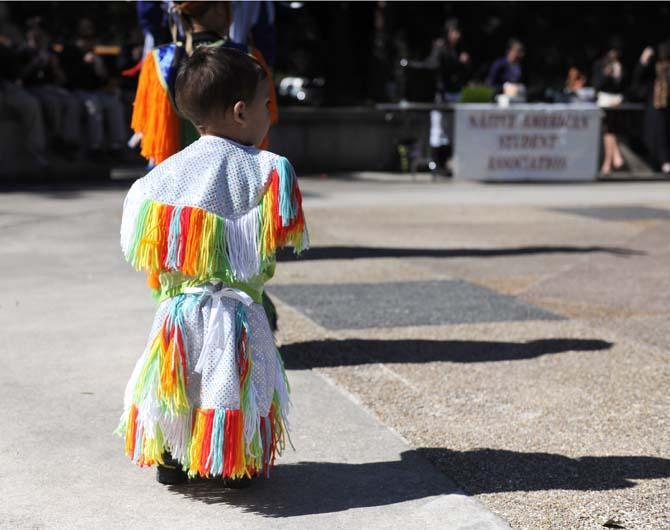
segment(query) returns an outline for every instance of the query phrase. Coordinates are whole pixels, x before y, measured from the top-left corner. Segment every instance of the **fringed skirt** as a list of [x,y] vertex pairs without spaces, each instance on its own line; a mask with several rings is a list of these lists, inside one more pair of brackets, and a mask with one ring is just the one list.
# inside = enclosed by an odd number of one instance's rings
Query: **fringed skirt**
[[281,454],[288,431],[289,388],[283,365],[263,308],[235,289],[208,286],[163,301],[159,306],[146,349],[136,365],[126,390],[123,416],[117,432],[125,436],[125,452],[136,464],[143,466],[163,463],[163,455],[167,450],[191,476],[238,478],[257,475],[267,476],[277,454]]

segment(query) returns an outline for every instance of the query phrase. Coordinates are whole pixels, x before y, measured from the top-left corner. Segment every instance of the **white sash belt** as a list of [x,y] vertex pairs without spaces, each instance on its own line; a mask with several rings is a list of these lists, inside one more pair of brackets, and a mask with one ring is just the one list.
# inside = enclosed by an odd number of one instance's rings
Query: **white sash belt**
[[253,299],[245,292],[239,289],[226,286],[222,287],[222,282],[210,283],[195,287],[186,287],[181,291],[185,294],[202,294],[209,299],[210,313],[202,349],[194,371],[201,374],[204,366],[210,355],[219,357],[223,354],[225,346],[224,319],[224,309],[223,298],[229,298],[234,299],[242,303],[248,308],[253,302]]

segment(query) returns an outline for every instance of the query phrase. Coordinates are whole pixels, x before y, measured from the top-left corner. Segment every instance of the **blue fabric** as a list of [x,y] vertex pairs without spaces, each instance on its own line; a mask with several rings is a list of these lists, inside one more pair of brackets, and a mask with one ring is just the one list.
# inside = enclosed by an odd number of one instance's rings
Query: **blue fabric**
[[505,82],[516,83],[522,83],[522,69],[520,63],[509,63],[506,57],[502,57],[495,61],[491,67],[487,80],[488,84],[500,91]]
[[279,212],[281,216],[283,227],[289,226],[296,216],[297,212],[297,205],[293,193],[293,186],[295,177],[295,173],[292,166],[288,160],[283,157],[279,157],[276,166],[279,178]]
[[172,43],[157,47],[155,51],[157,64],[159,72],[167,87],[170,96],[174,99],[176,77],[179,65],[184,54],[183,47]]
[[148,33],[152,35],[156,43],[169,42],[170,38],[168,17],[167,10],[165,3],[160,1],[155,1],[139,0],[136,4],[138,23],[144,34]]

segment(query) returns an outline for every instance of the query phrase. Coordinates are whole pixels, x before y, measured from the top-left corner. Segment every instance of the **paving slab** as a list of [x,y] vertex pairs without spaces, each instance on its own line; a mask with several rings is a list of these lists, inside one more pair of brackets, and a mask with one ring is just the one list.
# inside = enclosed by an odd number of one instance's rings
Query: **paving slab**
[[[136,468],[123,454],[123,441],[112,435],[121,411],[124,386],[145,342],[154,306],[141,277],[121,260],[117,237],[123,193],[114,191],[59,196],[27,195],[0,196],[0,212],[13,208],[31,222],[8,223],[0,235],[1,278],[0,332],[3,369],[0,373],[0,422],[3,426],[0,442],[0,528],[180,528],[191,527],[268,528],[441,528],[480,530],[510,528],[503,520],[461,491],[422,455],[323,375],[310,370],[288,370],[294,406],[291,418],[294,449],[287,449],[268,481],[260,481],[248,490],[232,491],[206,481],[167,488],[156,483],[152,470]],[[50,211],[48,218],[41,219],[39,212]]]
[[627,243],[628,248],[636,251],[637,255],[594,254],[533,285],[523,293],[523,299],[547,309],[577,318],[624,317],[666,314],[670,305],[670,276],[667,271],[670,260],[670,222],[658,222],[645,228]]
[[670,210],[641,206],[615,206],[568,208],[558,208],[556,211],[594,218],[602,220],[621,221],[632,221],[654,219],[670,219]]
[[304,311],[280,302],[282,350],[289,365],[322,371],[357,397],[386,424],[392,426],[457,483],[518,529],[595,530],[608,523],[636,530],[670,529],[670,470],[668,373],[668,221],[655,211],[643,220],[619,211],[619,219],[606,219],[557,211],[557,207],[625,206],[667,210],[668,182],[646,197],[628,186],[506,187],[494,199],[489,188],[470,189],[444,186],[445,196],[425,198],[426,188],[391,190],[384,193],[361,189],[353,204],[332,205],[346,195],[343,190],[325,191],[308,217],[315,229],[316,256],[303,262],[284,262],[276,281],[284,285],[462,280],[513,296],[568,318],[561,320],[535,320],[382,326],[369,328],[327,329]]
[[543,319],[554,320],[562,317],[514,298],[471,283],[458,280],[375,283],[317,284],[283,286],[279,285],[270,287],[269,292],[277,296],[286,303],[296,307],[323,327],[330,329],[343,329],[459,323],[472,323],[498,321],[538,320]]
[[[294,451],[281,458],[270,481],[246,492],[225,492],[204,482],[167,490],[154,482],[151,472],[133,467],[120,452],[120,441],[110,436],[119,414],[121,390],[145,341],[153,307],[142,278],[122,262],[117,244],[122,190],[77,190],[0,196],[0,258],[4,274],[0,276],[0,331],[4,363],[0,383],[2,434],[0,438],[0,524],[9,527],[176,527],[193,526],[342,528],[359,527],[480,528],[504,523],[480,509],[483,504],[518,530],[601,528],[610,519],[637,530],[670,529],[668,420],[667,301],[668,220],[659,218],[609,220],[555,210],[559,208],[624,206],[669,210],[670,182],[630,183],[482,185],[474,183],[366,183],[302,179],[315,259],[280,262],[274,286],[435,282],[464,282],[568,318],[431,324],[328,329],[279,297],[280,339],[294,391]],[[424,482],[437,469],[443,474]]]

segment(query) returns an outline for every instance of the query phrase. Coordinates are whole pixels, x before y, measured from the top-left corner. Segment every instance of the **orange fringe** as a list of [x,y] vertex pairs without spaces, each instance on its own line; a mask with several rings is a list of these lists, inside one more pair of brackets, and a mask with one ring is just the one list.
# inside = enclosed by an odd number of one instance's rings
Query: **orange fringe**
[[134,455],[135,449],[136,440],[137,418],[138,410],[136,406],[132,404],[129,411],[126,429],[125,438],[125,454],[132,459]]
[[[270,125],[275,125],[278,121],[278,109],[276,92],[275,90],[272,73],[260,50],[253,48],[251,54],[260,64],[263,68],[266,74],[269,87],[269,97]],[[269,131],[257,147],[260,149],[267,149],[269,146]]]
[[141,155],[157,164],[179,151],[180,147],[180,136],[179,117],[174,108],[160,77],[153,52],[148,54],[142,66],[138,84],[131,123],[131,128],[136,132],[142,134],[141,149]]

